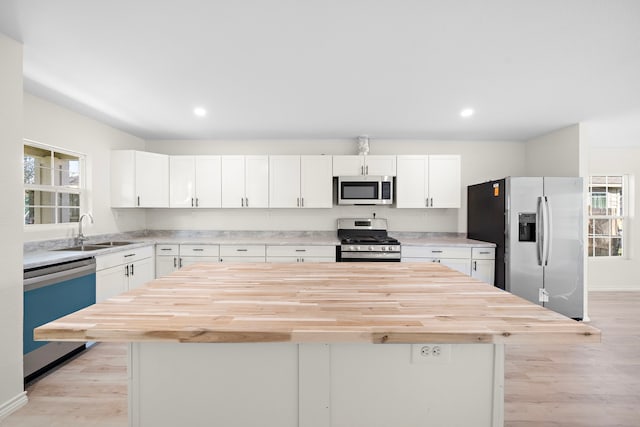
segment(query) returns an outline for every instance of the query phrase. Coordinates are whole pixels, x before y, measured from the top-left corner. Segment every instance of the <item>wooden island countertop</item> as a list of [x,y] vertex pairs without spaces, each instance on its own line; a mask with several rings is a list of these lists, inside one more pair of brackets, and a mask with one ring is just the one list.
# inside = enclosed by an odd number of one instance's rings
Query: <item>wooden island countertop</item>
[[36,339],[54,341],[187,342],[231,343],[252,342],[330,343],[492,343],[496,344],[579,343],[600,342],[600,331],[583,323],[575,321],[436,263],[343,263],[245,264],[203,263],[186,267],[170,275],[37,328],[34,334]]

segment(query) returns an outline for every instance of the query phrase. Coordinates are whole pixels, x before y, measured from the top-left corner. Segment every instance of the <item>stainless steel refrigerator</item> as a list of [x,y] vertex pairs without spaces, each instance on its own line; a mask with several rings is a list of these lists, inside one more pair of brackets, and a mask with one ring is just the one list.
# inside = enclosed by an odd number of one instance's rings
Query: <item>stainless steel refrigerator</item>
[[584,260],[583,185],[582,178],[566,177],[509,177],[504,179],[468,186],[468,201],[467,222],[469,238],[496,243],[496,260],[495,283],[498,287],[574,319],[583,319]]

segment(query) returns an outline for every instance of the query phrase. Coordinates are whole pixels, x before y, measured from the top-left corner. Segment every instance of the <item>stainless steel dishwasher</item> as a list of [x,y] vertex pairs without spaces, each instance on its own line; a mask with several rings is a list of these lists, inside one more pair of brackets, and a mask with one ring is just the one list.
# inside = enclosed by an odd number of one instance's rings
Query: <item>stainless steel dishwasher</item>
[[71,313],[95,303],[96,285],[96,267],[94,257],[79,260],[24,270],[23,283],[24,287],[23,342],[24,376],[25,383],[40,375],[67,358],[85,349],[85,343],[71,342],[54,342],[34,341],[33,336],[34,328]]

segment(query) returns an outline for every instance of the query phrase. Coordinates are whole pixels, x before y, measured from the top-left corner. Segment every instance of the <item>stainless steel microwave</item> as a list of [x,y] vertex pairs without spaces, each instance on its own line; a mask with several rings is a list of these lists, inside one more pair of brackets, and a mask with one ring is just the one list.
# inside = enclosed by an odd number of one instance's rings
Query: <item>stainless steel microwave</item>
[[338,179],[338,205],[384,205],[393,203],[393,177],[387,176],[372,176],[365,175],[361,176],[340,176]]

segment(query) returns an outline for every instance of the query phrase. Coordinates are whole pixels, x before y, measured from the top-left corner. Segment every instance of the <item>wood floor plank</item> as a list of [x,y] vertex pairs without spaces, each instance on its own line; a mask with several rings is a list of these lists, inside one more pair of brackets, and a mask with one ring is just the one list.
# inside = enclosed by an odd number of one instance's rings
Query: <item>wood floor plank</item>
[[[591,324],[602,331],[602,344],[568,345],[506,345],[505,416],[505,427],[640,427],[640,292],[593,292],[589,295]],[[127,427],[127,398],[126,345],[118,343],[100,343],[28,388],[29,404],[0,423],[1,427],[87,427]]]

